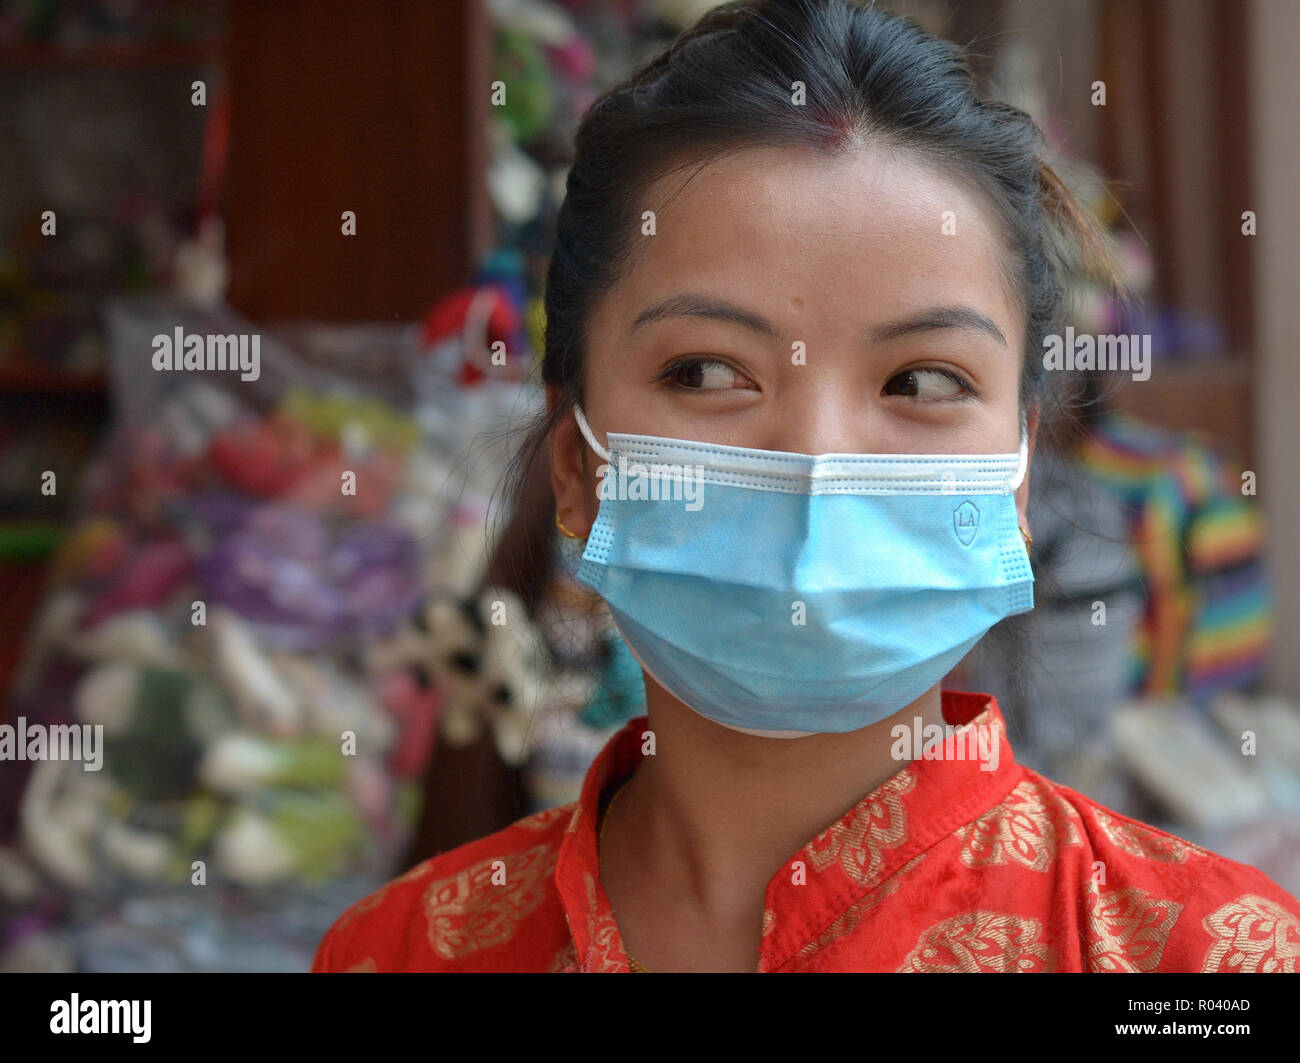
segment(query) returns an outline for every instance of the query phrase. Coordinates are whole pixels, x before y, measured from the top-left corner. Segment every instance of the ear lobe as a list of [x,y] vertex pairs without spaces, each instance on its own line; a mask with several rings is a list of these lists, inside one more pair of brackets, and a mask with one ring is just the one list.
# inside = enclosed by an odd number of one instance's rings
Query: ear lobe
[[550,469],[557,514],[564,513],[563,522],[570,531],[580,537],[588,534],[592,520],[588,515],[591,495],[586,464],[587,445],[580,433],[572,411],[568,411],[552,429],[550,437]]
[[565,495],[569,481],[573,478],[577,457],[573,437],[577,432],[571,416],[565,415],[552,428],[548,440],[552,486],[557,502],[561,502]]

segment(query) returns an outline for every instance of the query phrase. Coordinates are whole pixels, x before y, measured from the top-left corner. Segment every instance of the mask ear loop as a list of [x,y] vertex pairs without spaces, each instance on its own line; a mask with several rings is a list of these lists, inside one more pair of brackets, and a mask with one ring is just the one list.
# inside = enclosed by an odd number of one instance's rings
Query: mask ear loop
[[611,453],[597,442],[580,406],[576,404],[574,408],[575,417],[581,432],[587,442],[596,453],[608,464],[611,460]]
[[[1021,425],[1021,438],[1017,473],[1011,484],[1009,493],[1013,494],[1021,485],[1027,470],[1028,458],[1028,443],[1027,420],[1022,414]],[[1020,525],[1020,533],[1023,539],[1027,558],[1032,548],[1033,540],[1024,527]]]
[[1028,459],[1028,443],[1027,418],[1022,414],[1021,425],[1021,436],[1019,450],[1019,459],[1016,476],[1010,485],[1010,492],[1014,493],[1020,486],[1023,481],[1027,471]]

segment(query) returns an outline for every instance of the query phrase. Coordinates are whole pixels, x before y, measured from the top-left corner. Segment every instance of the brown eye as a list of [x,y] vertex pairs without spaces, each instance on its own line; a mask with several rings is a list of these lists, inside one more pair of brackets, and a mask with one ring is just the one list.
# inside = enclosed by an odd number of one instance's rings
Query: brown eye
[[746,379],[729,366],[716,360],[692,359],[677,363],[668,369],[662,378],[680,387],[695,390],[727,389],[744,386],[741,382]]
[[954,374],[939,369],[915,369],[898,374],[886,384],[883,393],[918,399],[922,401],[938,401],[958,397],[972,390]]
[[887,383],[884,392],[886,394],[901,395],[914,397],[917,392],[916,372],[907,372],[896,376]]

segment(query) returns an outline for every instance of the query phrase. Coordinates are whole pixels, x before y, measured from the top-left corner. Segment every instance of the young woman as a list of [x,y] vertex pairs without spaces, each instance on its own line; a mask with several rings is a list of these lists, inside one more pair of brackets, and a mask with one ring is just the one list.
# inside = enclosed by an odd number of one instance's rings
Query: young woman
[[424,862],[345,912],[321,944],[314,970],[562,971],[1295,971],[1300,954],[1300,904],[1260,873],[1103,808],[1015,763],[994,697],[940,690],[941,679],[993,623],[1033,607],[1025,509],[1029,463],[1044,405],[1043,336],[1061,327],[1062,240],[1095,256],[1096,238],[1068,193],[1038,155],[1038,134],[1025,113],[978,98],[958,50],[896,17],[836,0],[795,0],[717,10],[591,110],[579,131],[546,291],[548,415],[538,438],[548,445],[558,530],[586,541],[579,579],[599,592],[645,673],[648,712],[612,739],[588,774],[581,799]]

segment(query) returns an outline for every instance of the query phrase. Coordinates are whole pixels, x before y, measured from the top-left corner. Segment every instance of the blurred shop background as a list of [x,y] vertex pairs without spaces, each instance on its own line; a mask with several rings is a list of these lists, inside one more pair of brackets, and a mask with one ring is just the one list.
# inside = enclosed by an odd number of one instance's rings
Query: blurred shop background
[[[368,6],[338,0],[21,0],[0,5],[0,683],[6,725],[102,724],[103,770],[68,761],[0,761],[0,970],[305,970],[322,933],[345,906],[417,861],[576,796],[586,768],[611,732],[645,707],[640,674],[594,598],[572,580],[573,546],[554,534],[547,477],[531,475],[517,503],[500,486],[526,420],[542,405],[533,372],[542,341],[541,286],[573,128],[591,101],[708,8],[701,0],[397,0]],[[989,90],[1036,115],[1059,169],[1107,229],[1140,303],[1120,308],[1080,277],[1075,332],[1151,335],[1151,377],[1070,375],[1074,396],[1034,466],[1032,515],[1038,608],[992,634],[948,682],[998,694],[1019,759],[1107,804],[1253,865],[1300,894],[1300,416],[1300,245],[1299,6],[1287,0],[898,0],[891,6],[965,45]],[[153,337],[258,336],[260,374],[155,371]],[[545,582],[514,562],[542,526],[561,563]],[[491,105],[492,82],[508,86],[505,107]]]

